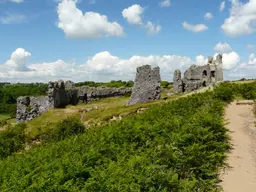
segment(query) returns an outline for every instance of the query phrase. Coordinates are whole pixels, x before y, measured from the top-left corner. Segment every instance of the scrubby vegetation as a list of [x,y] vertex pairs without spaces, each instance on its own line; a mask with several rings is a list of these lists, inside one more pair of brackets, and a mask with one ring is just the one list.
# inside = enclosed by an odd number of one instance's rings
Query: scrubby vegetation
[[24,149],[25,141],[26,143],[26,138],[24,130],[25,128],[25,124],[22,123],[13,127],[9,127],[5,130],[0,132],[0,159],[4,158],[20,150]]
[[225,104],[237,97],[243,97],[249,99],[255,99],[256,83],[247,84],[239,84],[223,83],[210,92],[201,93],[186,97],[150,108],[144,113],[135,115],[101,126],[91,127],[86,130],[77,118],[70,118],[57,124],[45,146],[36,147],[28,151],[17,154],[11,154],[20,150],[19,146],[5,155],[0,162],[0,191],[183,191],[218,191],[217,178],[219,169],[224,163],[229,146],[228,138],[223,117]]

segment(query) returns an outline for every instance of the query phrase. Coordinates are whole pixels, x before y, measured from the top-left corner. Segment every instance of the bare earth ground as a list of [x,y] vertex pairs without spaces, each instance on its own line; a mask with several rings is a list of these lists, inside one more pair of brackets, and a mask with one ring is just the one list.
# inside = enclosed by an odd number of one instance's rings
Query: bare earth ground
[[221,184],[225,192],[256,192],[256,129],[254,123],[255,119],[254,115],[252,111],[254,105],[236,105],[236,102],[234,102],[228,106],[226,110],[226,119],[228,120],[229,124],[226,126],[230,132],[232,146],[233,148],[229,155],[227,162],[230,167],[222,172],[220,178],[223,182]]

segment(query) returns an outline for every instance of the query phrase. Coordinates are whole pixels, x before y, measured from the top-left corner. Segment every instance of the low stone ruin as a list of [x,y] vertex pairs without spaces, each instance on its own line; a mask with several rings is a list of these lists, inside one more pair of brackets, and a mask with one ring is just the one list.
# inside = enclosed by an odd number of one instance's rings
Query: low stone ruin
[[161,96],[161,85],[160,68],[158,67],[151,69],[151,65],[143,65],[145,66],[138,67],[137,70],[134,86],[133,88],[131,97],[127,105],[131,105],[139,103],[143,103],[148,102],[154,100],[159,100]]
[[[109,97],[120,96],[131,94],[132,88],[119,88],[97,87],[92,87],[86,86],[78,87],[74,87],[74,83],[70,81],[68,83],[61,80],[54,82],[49,82],[47,96],[37,97],[27,97],[29,96],[21,97],[17,98],[17,104],[16,119],[17,123],[29,121],[47,111],[52,108],[63,108],[70,104],[75,105],[79,103],[87,103],[97,99]],[[68,86],[68,88],[65,87]]]
[[43,113],[48,111],[50,107],[47,96],[44,96],[40,97],[19,97],[17,100],[17,104],[16,119],[17,123],[23,122],[25,121],[29,121],[42,114]]
[[183,79],[181,79],[181,73],[178,69],[174,72],[173,83],[173,88],[175,93],[178,93],[187,92],[199,89],[210,85],[214,85],[215,83],[223,81],[223,72],[222,55],[218,54],[215,61],[212,56],[208,57],[208,63],[205,65],[201,66],[193,65],[191,66],[185,71]]

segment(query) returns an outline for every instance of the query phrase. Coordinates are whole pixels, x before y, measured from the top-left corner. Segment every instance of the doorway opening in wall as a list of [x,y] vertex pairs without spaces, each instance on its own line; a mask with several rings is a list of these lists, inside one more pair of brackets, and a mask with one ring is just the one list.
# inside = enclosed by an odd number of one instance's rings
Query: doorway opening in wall
[[83,103],[86,103],[87,105],[88,100],[87,93],[84,94]]
[[211,71],[211,77],[215,77],[215,71]]
[[207,76],[207,71],[205,70],[203,70],[203,77]]
[[206,87],[206,83],[207,82],[203,81],[202,86],[205,87]]

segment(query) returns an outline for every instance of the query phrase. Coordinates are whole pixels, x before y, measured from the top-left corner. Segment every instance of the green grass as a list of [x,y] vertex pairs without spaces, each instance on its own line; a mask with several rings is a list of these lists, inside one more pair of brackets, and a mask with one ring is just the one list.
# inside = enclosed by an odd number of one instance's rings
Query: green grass
[[[74,116],[82,119],[82,122],[87,126],[99,125],[107,123],[113,116],[120,116],[125,117],[131,115],[136,114],[137,110],[141,108],[147,108],[175,99],[176,99],[180,96],[175,95],[168,98],[168,100],[159,100],[146,103],[129,106],[126,105],[130,97],[117,97],[101,99],[93,102],[89,104],[81,104],[74,106],[67,106],[66,109],[53,109],[46,113],[45,113],[29,122],[25,123],[27,124],[26,134],[31,138],[37,137],[39,135],[47,132],[55,128],[56,124],[60,121],[64,120],[68,117]],[[94,108],[90,111],[86,110],[91,108]]]
[[[120,191],[155,191],[160,192],[175,191],[179,192],[202,191],[219,191],[217,185],[218,181],[217,177],[219,169],[224,163],[229,147],[227,133],[223,122],[224,104],[210,92],[206,92],[179,99],[175,101],[157,101],[150,104],[139,105],[137,107],[145,106],[152,106],[148,110],[141,114],[129,116],[120,121],[115,121],[102,126],[91,127],[83,134],[44,146],[35,148],[25,153],[10,156],[0,162],[0,191],[93,191],[105,191],[109,192]],[[136,106],[124,107],[125,99],[113,104],[122,109],[117,113],[136,110]],[[108,102],[99,101],[97,105],[109,106]],[[106,114],[102,110],[99,114],[104,120]],[[74,108],[69,106],[68,111]]]
[[10,119],[10,115],[8,114],[0,114],[0,120],[6,120]]

